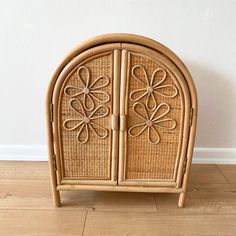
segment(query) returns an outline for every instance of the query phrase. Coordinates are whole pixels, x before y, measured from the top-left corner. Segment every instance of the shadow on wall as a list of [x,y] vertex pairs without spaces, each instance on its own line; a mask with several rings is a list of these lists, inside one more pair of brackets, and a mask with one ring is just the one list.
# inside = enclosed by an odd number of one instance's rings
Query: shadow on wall
[[231,147],[235,147],[236,133],[236,80],[235,80],[224,75],[223,71],[217,70],[211,70],[203,65],[199,65],[190,63],[186,63],[187,66],[192,76],[196,86],[198,97],[198,120],[196,141],[195,146],[200,147],[218,147],[216,148],[225,147],[223,148]]

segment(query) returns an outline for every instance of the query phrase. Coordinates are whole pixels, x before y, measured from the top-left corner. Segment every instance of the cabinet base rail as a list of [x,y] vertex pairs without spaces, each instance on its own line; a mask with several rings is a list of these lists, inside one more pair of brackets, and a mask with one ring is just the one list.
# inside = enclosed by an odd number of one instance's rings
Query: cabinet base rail
[[183,188],[165,187],[155,187],[135,186],[101,186],[81,185],[70,185],[66,184],[68,185],[58,185],[54,190],[54,202],[56,207],[62,206],[61,205],[60,192],[58,191],[77,191],[81,190],[94,191],[106,191],[127,192],[138,192],[157,193],[178,193],[180,194],[178,204],[179,207],[183,207],[185,202],[186,193]]

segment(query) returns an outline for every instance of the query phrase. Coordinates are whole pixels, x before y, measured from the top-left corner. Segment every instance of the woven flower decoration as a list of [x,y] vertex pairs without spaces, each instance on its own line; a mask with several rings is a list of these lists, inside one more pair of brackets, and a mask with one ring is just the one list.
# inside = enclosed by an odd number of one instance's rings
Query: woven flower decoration
[[176,126],[176,122],[174,119],[170,118],[165,118],[165,116],[169,113],[170,109],[170,106],[166,103],[162,103],[155,109],[153,113],[149,116],[147,109],[145,105],[139,102],[138,102],[134,104],[133,109],[136,114],[137,115],[142,119],[141,123],[135,125],[129,128],[128,133],[131,137],[136,137],[140,135],[146,130],[147,130],[147,134],[149,142],[156,144],[160,142],[160,136],[157,130],[157,128],[165,129],[167,130],[171,130],[175,128]]
[[110,96],[105,92],[100,90],[102,88],[106,87],[109,83],[109,78],[106,76],[101,76],[91,83],[90,84],[91,77],[90,72],[88,68],[84,66],[80,66],[77,71],[77,75],[76,75],[80,85],[78,87],[69,85],[65,87],[64,92],[67,95],[73,98],[82,97],[83,97],[83,105],[85,109],[90,111],[94,109],[95,105],[95,100],[104,103],[108,102],[110,100]]
[[152,111],[156,109],[157,105],[156,99],[154,95],[155,94],[161,95],[161,96],[169,98],[172,98],[176,96],[178,92],[176,87],[172,85],[167,85],[163,84],[167,77],[167,74],[165,70],[161,68],[156,69],[152,74],[150,82],[148,76],[148,75],[144,67],[140,65],[136,65],[132,68],[131,73],[135,80],[139,82],[142,87],[139,89],[137,89],[130,93],[130,99],[133,101],[137,101],[144,97],[146,97],[146,106],[149,111]]
[[69,104],[70,108],[76,112],[78,116],[78,117],[74,118],[66,119],[63,124],[64,129],[70,131],[74,130],[78,130],[77,137],[78,142],[83,144],[87,142],[89,139],[91,130],[97,137],[101,138],[106,138],[108,135],[108,130],[100,125],[95,123],[94,121],[99,118],[105,117],[109,112],[109,110],[107,106],[101,105],[97,107],[88,115],[86,113],[84,108],[82,104],[79,100],[75,99],[71,99],[70,103]]

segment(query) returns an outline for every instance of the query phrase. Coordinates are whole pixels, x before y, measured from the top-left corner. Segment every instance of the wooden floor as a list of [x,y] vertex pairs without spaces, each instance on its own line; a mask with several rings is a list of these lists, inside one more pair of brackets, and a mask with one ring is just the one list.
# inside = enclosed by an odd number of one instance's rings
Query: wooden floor
[[236,165],[193,165],[187,198],[187,202],[186,207],[181,209],[177,207],[178,194],[126,193],[104,192],[63,192],[62,197],[63,207],[59,208],[53,207],[48,171],[48,166],[46,162],[16,162],[2,161],[0,164],[0,236],[23,235],[55,235],[59,236],[82,235],[90,236],[137,235],[141,236],[190,235],[219,235],[217,236],[231,235],[236,236]]

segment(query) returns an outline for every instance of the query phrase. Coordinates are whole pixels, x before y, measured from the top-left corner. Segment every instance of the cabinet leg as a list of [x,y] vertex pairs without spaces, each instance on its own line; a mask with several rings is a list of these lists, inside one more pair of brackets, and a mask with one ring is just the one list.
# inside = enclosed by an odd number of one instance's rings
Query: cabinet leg
[[53,188],[52,190],[53,194],[53,198],[54,204],[56,207],[60,207],[61,205],[60,192],[57,190],[56,189],[53,185],[52,189]]
[[185,203],[186,196],[186,192],[182,192],[184,193],[180,193],[178,204],[178,205],[180,208],[184,207]]

